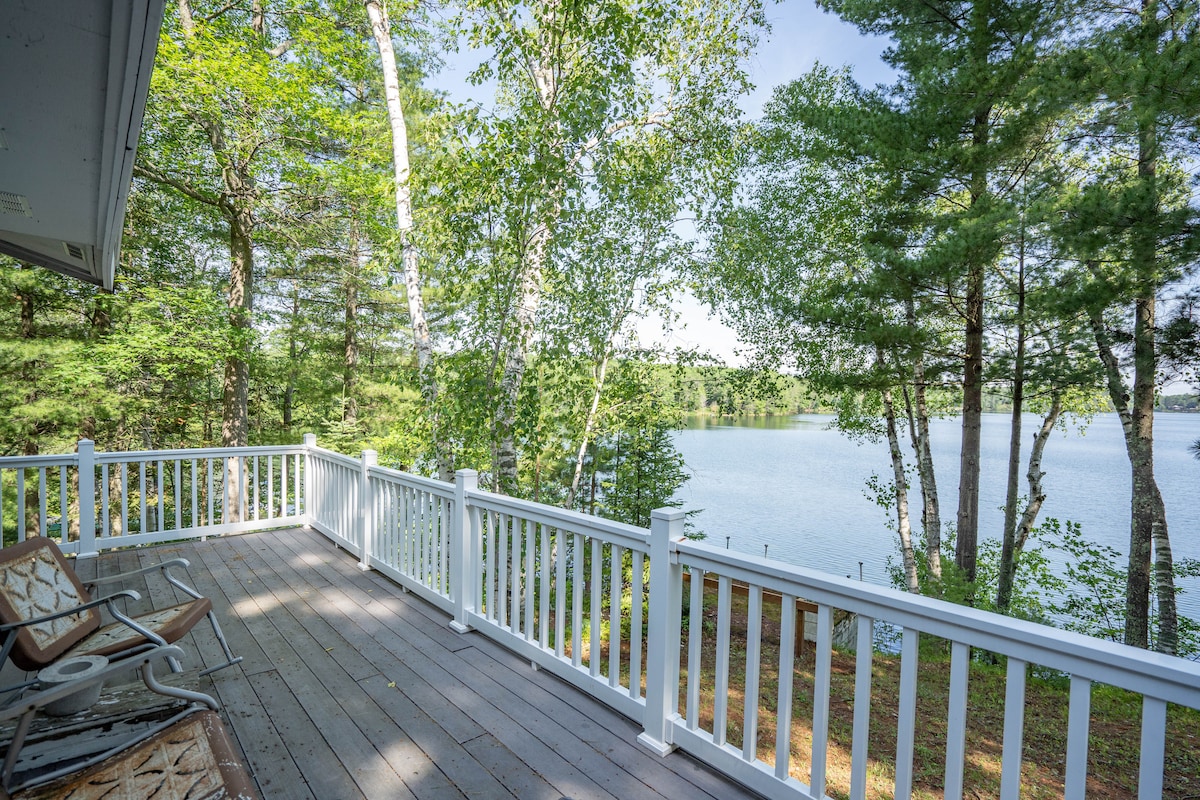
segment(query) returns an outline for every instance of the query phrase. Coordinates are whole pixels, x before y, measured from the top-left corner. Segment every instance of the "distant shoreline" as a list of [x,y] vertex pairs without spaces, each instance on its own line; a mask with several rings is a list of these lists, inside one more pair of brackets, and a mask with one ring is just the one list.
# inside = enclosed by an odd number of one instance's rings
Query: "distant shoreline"
[[[836,412],[831,409],[824,409],[819,408],[794,411],[771,411],[759,413],[737,412],[726,413],[707,410],[697,410],[684,412],[684,419],[702,418],[707,419],[752,419],[783,418],[806,414],[810,414],[834,416]],[[1172,407],[1174,408],[1155,408],[1155,414],[1178,414],[1183,415],[1200,414],[1200,407],[1186,408]],[[1011,409],[986,410],[982,413],[989,414],[1004,415],[1011,414]],[[954,418],[960,416],[957,412],[932,415],[942,418]],[[1099,413],[1110,414],[1117,413],[1110,409]],[[1025,412],[1032,415],[1036,412]]]

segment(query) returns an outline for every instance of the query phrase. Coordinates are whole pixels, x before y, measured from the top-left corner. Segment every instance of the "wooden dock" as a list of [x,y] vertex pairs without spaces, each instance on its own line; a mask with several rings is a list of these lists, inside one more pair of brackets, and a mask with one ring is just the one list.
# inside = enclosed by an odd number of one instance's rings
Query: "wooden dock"
[[[191,561],[190,575],[197,588],[212,598],[234,651],[246,660],[200,681],[199,689],[215,694],[224,706],[223,714],[266,798],[316,798],[322,800],[417,798],[689,798],[741,798],[758,796],[680,752],[661,759],[635,743],[641,727],[477,633],[454,634],[446,615],[376,573],[360,571],[356,560],[310,529],[292,529],[114,552],[78,564],[81,575],[112,574],[179,555]],[[216,662],[219,649],[207,625],[200,625],[182,644],[199,658]],[[143,593],[143,603],[169,604],[174,592],[155,575],[129,586]]]

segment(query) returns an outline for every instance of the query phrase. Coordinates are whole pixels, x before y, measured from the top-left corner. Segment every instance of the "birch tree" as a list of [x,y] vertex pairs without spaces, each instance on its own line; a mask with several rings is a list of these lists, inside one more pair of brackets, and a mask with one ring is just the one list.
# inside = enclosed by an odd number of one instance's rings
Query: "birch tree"
[[1162,359],[1158,310],[1165,288],[1192,272],[1200,243],[1196,224],[1198,212],[1182,161],[1196,158],[1196,122],[1191,102],[1200,74],[1194,54],[1197,13],[1194,4],[1161,4],[1155,0],[1143,0],[1127,5],[1098,4],[1088,9],[1091,35],[1079,51],[1081,106],[1089,116],[1080,126],[1083,172],[1064,194],[1060,232],[1067,251],[1079,261],[1078,302],[1091,321],[1095,347],[1113,406],[1121,420],[1132,477],[1131,523],[1125,611],[1125,643],[1145,648],[1151,644],[1151,586],[1157,587],[1158,625],[1155,647],[1172,654],[1177,644],[1173,558],[1165,509],[1154,473],[1154,404]]
[[494,473],[498,490],[514,494],[519,486],[518,406],[526,368],[538,334],[539,311],[557,255],[558,238],[576,208],[586,204],[591,181],[609,167],[615,143],[660,129],[675,131],[674,148],[663,156],[671,160],[680,203],[687,195],[689,182],[721,173],[718,139],[737,114],[734,98],[747,87],[742,65],[762,16],[757,0],[726,0],[720,3],[614,2],[574,3],[550,0],[535,3],[475,2],[467,6],[471,43],[495,53],[476,75],[495,78],[501,89],[496,117],[482,119],[472,137],[498,172],[511,176],[504,202],[517,213],[506,214],[512,257],[507,303],[494,342],[497,368],[491,422]]
[[395,197],[396,232],[399,238],[403,276],[417,362],[418,378],[430,425],[439,477],[443,480],[451,480],[453,476],[453,460],[442,435],[439,423],[439,390],[434,358],[434,349],[422,293],[424,288],[419,257],[413,237],[413,195],[410,179],[411,171],[408,134],[390,22],[386,9],[376,0],[363,0],[379,55],[385,99],[391,135],[392,163]]

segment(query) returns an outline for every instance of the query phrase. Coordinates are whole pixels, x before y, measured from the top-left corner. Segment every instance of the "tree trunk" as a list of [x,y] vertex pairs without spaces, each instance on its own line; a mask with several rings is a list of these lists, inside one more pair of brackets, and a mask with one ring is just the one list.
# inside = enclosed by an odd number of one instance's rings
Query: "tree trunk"
[[[1062,411],[1062,395],[1055,393],[1051,407],[1043,419],[1041,427],[1035,436],[1028,462],[1026,475],[1029,495],[1025,508],[1014,524],[1010,553],[1007,559],[1002,555],[998,580],[996,604],[1000,610],[1007,609],[1010,603],[1016,574],[1016,563],[1028,539],[1045,499],[1042,479],[1045,475],[1041,468],[1045,446]],[[1007,540],[1002,547],[1009,547]]]
[[1005,507],[996,604],[1001,611],[1007,609],[1010,602],[1015,574],[1015,562],[1017,557],[1016,540],[1019,494],[1019,473],[1021,457],[1022,425],[1026,342],[1024,252],[1024,231],[1022,227],[1018,261],[1016,350],[1014,362],[1012,385],[1012,404]]
[[179,0],[178,6],[180,17],[181,27],[185,32],[189,33],[193,31],[195,26],[193,14],[192,13],[190,0]]
[[[523,249],[518,282],[518,299],[511,329],[508,333],[498,397],[493,418],[497,491],[513,495],[518,489],[518,453],[515,438],[515,427],[519,397],[528,355],[532,347],[541,297],[543,276],[550,248],[552,229],[561,215],[563,183],[558,177],[543,178],[545,204],[542,213],[532,219],[532,229]],[[555,60],[558,55],[556,38],[543,24],[538,32],[540,42],[538,63],[530,65],[529,69],[540,105],[553,120],[557,101],[559,75]],[[547,150],[552,157],[563,154],[562,133],[555,121],[548,132]],[[545,13],[553,14],[555,8],[548,8]]]
[[[1155,336],[1155,297],[1151,294],[1136,301],[1134,336],[1134,379],[1131,421],[1135,444],[1130,453],[1133,476],[1133,488],[1129,576],[1127,584],[1127,617],[1134,609],[1140,618],[1134,633],[1137,637],[1137,646],[1149,647],[1150,595],[1152,583],[1158,603],[1158,628],[1155,645],[1159,651],[1174,654],[1177,647],[1177,617],[1172,552],[1170,544],[1164,506],[1154,473],[1153,436],[1155,379],[1157,362]],[[1132,644],[1128,625],[1127,621],[1126,643]]]
[[968,581],[975,581],[977,565],[978,519],[981,439],[983,312],[984,303],[983,268],[972,267],[968,280],[966,338],[966,351],[963,386],[959,497],[957,517],[956,563]]
[[[1152,413],[1153,385],[1150,385],[1151,415],[1147,417],[1145,407],[1139,409],[1137,403],[1147,393],[1144,386],[1140,394],[1136,391],[1139,375],[1135,354],[1135,391],[1132,406],[1116,359],[1101,321],[1094,316],[1092,322],[1100,358],[1105,369],[1109,394],[1122,423],[1132,476],[1130,552],[1126,587],[1125,644],[1145,648],[1149,647],[1151,551],[1156,542],[1160,542],[1154,564],[1159,582],[1158,595],[1161,604],[1164,592],[1169,592],[1167,608],[1168,625],[1162,626],[1164,609],[1160,606],[1159,647],[1174,646],[1176,641],[1173,566],[1163,504],[1153,471]],[[1138,334],[1146,335],[1143,328],[1153,324],[1153,309],[1139,302],[1136,309],[1135,328],[1135,353],[1138,347]]]
[[[1138,463],[1134,465],[1135,513],[1142,519],[1130,527],[1139,529],[1139,559],[1143,549],[1148,560],[1152,545],[1155,592],[1158,602],[1158,632],[1155,649],[1170,654],[1176,654],[1178,637],[1173,560],[1164,506],[1154,474],[1153,435],[1155,380],[1158,365],[1156,341],[1157,332],[1155,320],[1157,290],[1162,280],[1159,269],[1157,224],[1161,216],[1160,192],[1157,185],[1158,125],[1152,101],[1139,97],[1133,103],[1138,129],[1138,177],[1140,183],[1149,187],[1142,195],[1147,206],[1141,215],[1142,227],[1135,239],[1135,268],[1141,276],[1142,291],[1136,302],[1134,336],[1133,428],[1141,442]],[[1143,58],[1152,62],[1158,54],[1158,3],[1154,0],[1142,0]],[[1140,574],[1131,588],[1140,591],[1143,580]],[[1130,576],[1134,572],[1131,532]]]
[[[968,581],[975,581],[977,564],[983,365],[983,350],[986,265],[983,254],[968,250],[965,308],[964,358],[959,498],[957,517],[956,563]],[[985,201],[989,192],[985,152],[989,144],[991,105],[985,102],[975,112],[972,128],[971,157],[974,161],[970,178],[970,203],[973,210]],[[982,73],[987,67],[990,40],[990,2],[976,0],[971,9],[972,60],[974,68]]]
[[412,241],[413,223],[407,128],[400,96],[400,85],[388,18],[378,0],[363,0],[380,57],[387,110],[392,137],[393,175],[396,194],[396,216],[409,313],[417,358],[419,382],[430,424],[439,476],[443,480],[451,480],[453,476],[453,457],[440,431],[438,407],[438,388],[431,335],[424,307],[421,289],[423,284],[417,251]]
[[289,321],[288,346],[288,361],[287,380],[282,403],[282,422],[285,430],[290,431],[293,424],[294,402],[298,372],[299,367],[297,357],[299,335],[298,330],[300,315],[300,295],[298,283],[293,282],[291,317]]
[[[1132,110],[1137,129],[1138,151],[1137,175],[1142,205],[1137,214],[1138,223],[1132,241],[1132,268],[1139,280],[1134,312],[1132,402],[1125,427],[1132,477],[1131,528],[1127,578],[1125,643],[1141,647],[1149,647],[1151,574],[1152,569],[1159,603],[1157,649],[1173,654],[1177,645],[1177,620],[1173,565],[1165,512],[1154,474],[1153,435],[1155,378],[1157,373],[1156,314],[1157,291],[1162,281],[1158,261],[1158,222],[1162,214],[1157,183],[1158,120],[1153,100],[1140,93],[1133,97]],[[1154,0],[1141,0],[1141,38],[1143,70],[1155,61],[1158,54],[1158,3]]]
[[[966,289],[966,325],[964,341],[966,346],[962,376],[962,437],[959,455],[959,492],[958,537],[955,542],[954,560],[968,582],[976,579],[979,536],[979,464],[980,432],[983,422],[984,265],[977,262],[968,265]],[[988,109],[976,115],[973,143],[981,148],[988,143]],[[988,191],[985,173],[973,177],[972,206]]]
[[1155,485],[1151,500],[1153,506],[1155,519],[1152,530],[1155,559],[1155,578],[1156,596],[1158,603],[1158,634],[1155,645],[1157,651],[1177,656],[1178,644],[1178,622],[1175,592],[1173,556],[1169,537],[1167,532],[1165,508],[1161,495]]
[[[224,447],[242,447],[248,444],[249,361],[253,340],[253,235],[256,224],[254,213],[255,187],[249,164],[229,150],[221,118],[197,119],[204,132],[217,162],[221,167],[223,190],[219,196],[210,196],[186,184],[151,172],[139,173],[177,189],[193,199],[217,207],[229,226],[230,256],[230,280],[227,297],[230,340],[222,384],[222,409],[221,442]],[[245,480],[240,459],[229,459],[224,476],[230,507],[224,509],[226,521],[240,521],[242,503],[245,495]],[[190,0],[179,0],[180,22],[186,37],[192,37],[196,31]]]
[[253,220],[247,211],[235,211],[230,220],[230,238],[231,272],[227,295],[231,343],[230,352],[226,360],[223,390],[222,445],[226,447],[242,447],[248,444],[248,410],[250,342],[252,337],[253,285],[253,247],[252,238]]
[[[25,498],[19,498],[17,502],[24,502],[26,509],[26,529],[23,534],[26,538],[37,534],[39,530],[40,510],[37,482],[26,482]],[[31,341],[36,337],[34,296],[32,292],[23,291],[19,293],[20,311],[20,329],[21,339]],[[28,427],[24,432],[22,450],[23,455],[36,455],[40,452],[37,432],[34,427]],[[22,382],[27,386],[32,387],[36,386],[35,374],[38,368],[36,361],[27,359],[23,364]],[[30,404],[37,402],[37,392],[31,389],[26,396],[26,402]],[[22,269],[32,269],[27,266]]]
[[[886,431],[893,471],[895,509],[897,516],[897,530],[901,543],[903,567],[908,591],[915,594],[920,593],[920,588],[915,555],[912,541],[907,486],[903,457],[896,426],[896,416],[891,389],[886,387],[881,390],[886,426]],[[885,368],[883,349],[876,345],[876,363],[882,372]]]
[[578,451],[571,485],[565,507],[569,509],[573,508],[581,480],[586,453],[594,432],[599,404],[605,384],[608,364],[612,353],[613,343],[631,307],[631,300],[627,300],[616,314],[608,331],[603,347],[602,357],[594,375],[594,383],[592,397]]
[[[925,537],[927,568],[935,583],[940,583],[942,575],[941,562],[941,527],[939,499],[930,438],[926,380],[923,351],[919,349],[915,351],[912,369],[913,379],[913,394],[915,403],[914,446],[917,463],[917,469],[922,497],[922,524]],[[913,300],[909,297],[906,303],[906,318],[910,329],[916,330],[916,314]]]
[[360,262],[359,242],[357,228],[353,227],[351,236],[350,257],[345,285],[344,334],[343,394],[343,422],[350,427],[357,423],[357,394],[358,342],[357,332],[358,322],[358,285]]
[[1134,379],[1127,438],[1132,476],[1131,528],[1126,594],[1126,643],[1144,648],[1149,646],[1151,571],[1153,545],[1157,519],[1155,499],[1158,491],[1153,469],[1154,337],[1154,298],[1140,298],[1136,301],[1134,335]]
[[[253,336],[252,320],[253,300],[253,245],[251,237],[253,221],[249,212],[243,210],[232,215],[230,221],[231,272],[228,296],[231,347],[226,359],[223,387],[222,447],[245,447],[248,443],[249,361]],[[227,499],[230,507],[225,508],[224,518],[227,523],[240,521],[246,486],[240,457],[226,460]]]
[[1028,464],[1027,481],[1029,489],[1029,498],[1016,529],[1014,547],[1017,554],[1023,550],[1045,499],[1045,492],[1041,481],[1045,474],[1041,469],[1041,464],[1045,447],[1053,428],[1062,412],[1062,395],[1056,394],[1053,399],[1051,408],[1043,419],[1042,425],[1035,437]]
[[529,352],[532,346],[541,296],[542,280],[550,237],[549,226],[539,222],[530,238],[529,246],[522,261],[519,289],[519,301],[515,311],[512,329],[506,336],[503,367],[493,420],[496,451],[494,468],[496,475],[498,492],[513,495],[519,490],[518,472],[519,466],[515,434],[518,403]]
[[576,458],[572,481],[565,504],[566,508],[573,509],[582,475],[586,455],[594,430],[599,404],[605,383],[608,364],[611,350],[607,343],[602,358],[595,372],[592,397],[585,423],[584,428]]

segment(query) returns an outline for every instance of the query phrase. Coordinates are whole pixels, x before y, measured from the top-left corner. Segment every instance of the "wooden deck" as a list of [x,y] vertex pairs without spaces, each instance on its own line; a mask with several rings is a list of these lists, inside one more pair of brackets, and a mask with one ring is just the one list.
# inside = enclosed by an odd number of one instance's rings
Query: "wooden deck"
[[[479,634],[456,634],[448,628],[449,617],[376,573],[360,571],[355,559],[312,530],[294,529],[112,553],[78,564],[82,575],[111,574],[179,555],[190,560],[194,585],[212,598],[231,646],[245,661],[201,680],[200,689],[216,694],[265,798],[316,798],[322,800],[417,798],[688,798],[734,798],[758,796],[679,752],[661,759],[635,743],[640,727]],[[220,651],[207,625],[202,622],[182,644],[199,659],[215,662]],[[158,606],[172,599],[170,587],[154,576],[133,587]]]

